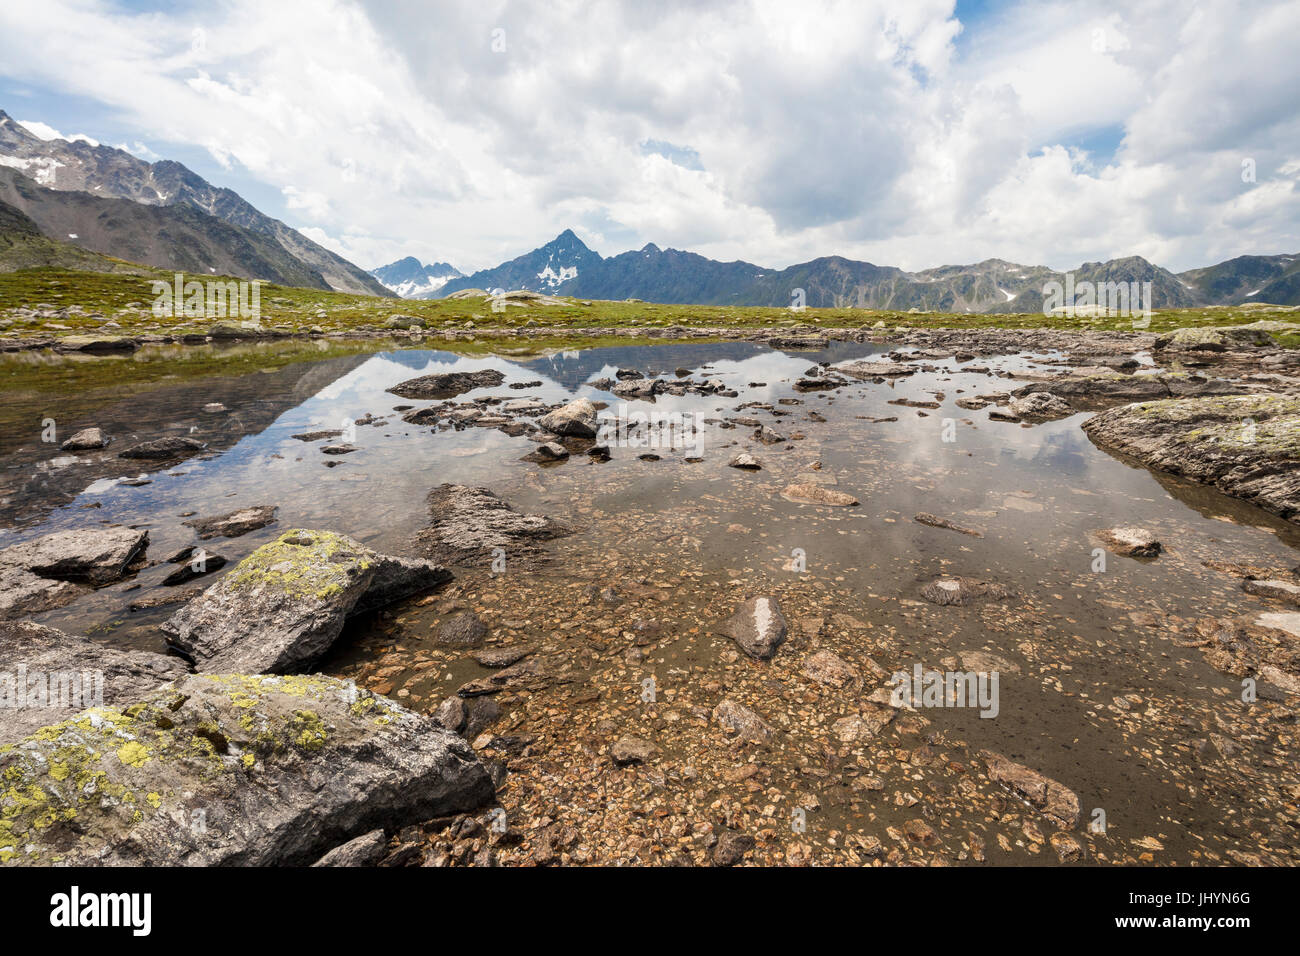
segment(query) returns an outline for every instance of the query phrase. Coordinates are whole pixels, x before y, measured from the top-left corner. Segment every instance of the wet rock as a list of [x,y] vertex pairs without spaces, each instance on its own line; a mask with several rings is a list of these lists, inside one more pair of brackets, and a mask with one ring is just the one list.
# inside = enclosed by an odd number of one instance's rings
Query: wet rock
[[1096,375],[1070,374],[1020,387],[1011,392],[1012,399],[1023,399],[1033,394],[1047,393],[1065,399],[1076,405],[1095,407],[1123,402],[1148,401],[1189,396],[1215,396],[1238,395],[1251,390],[1248,386],[1235,382],[1207,379],[1203,377],[1179,373],[1170,373],[1151,375],[1128,375],[1120,373],[1107,373]]
[[918,366],[891,362],[861,361],[837,367],[837,371],[857,379],[866,380],[881,377],[906,377],[914,374],[919,370]]
[[1080,800],[1074,792],[1058,782],[993,751],[982,750],[979,755],[986,761],[989,779],[1006,787],[1033,806],[1058,825],[1067,829],[1072,828],[1077,822],[1080,811]]
[[579,398],[538,419],[538,426],[557,435],[586,438],[595,438],[597,433],[597,410],[592,402],[585,398]]
[[1107,529],[1096,532],[1097,538],[1112,552],[1122,556],[1150,558],[1159,555],[1162,550],[1162,545],[1153,533],[1149,530],[1133,526],[1126,526]]
[[498,668],[507,667],[525,658],[533,651],[530,647],[516,645],[484,649],[472,655],[474,660],[482,666],[490,668]]
[[610,748],[610,754],[615,764],[622,766],[648,763],[658,752],[658,748],[648,741],[640,738],[625,736],[616,741]]
[[1131,456],[1147,466],[1206,483],[1231,496],[1241,498],[1292,521],[1300,520],[1300,398],[1289,396],[1231,396],[1218,398],[1186,399],[1139,403],[1103,412],[1084,422],[1082,428],[1096,444]]
[[386,390],[390,393],[409,399],[446,399],[479,388],[499,386],[506,379],[502,372],[490,369],[485,370],[436,373],[407,380]]
[[432,715],[432,720],[440,726],[455,733],[464,733],[468,718],[468,706],[465,699],[458,696],[453,696],[445,699]]
[[568,450],[558,443],[548,442],[539,444],[534,451],[526,455],[522,456],[521,460],[536,463],[541,463],[561,461],[570,457]]
[[120,648],[30,622],[0,622],[0,745],[12,743],[43,727],[61,721],[91,707],[116,707],[129,705],[168,681],[182,677],[188,670],[182,660],[153,652]]
[[838,491],[819,483],[805,482],[787,485],[781,493],[782,497],[794,503],[819,505],[837,507],[850,507],[859,505],[858,499],[844,492]]
[[1246,579],[1243,584],[1245,592],[1282,601],[1295,606],[1300,606],[1300,586],[1288,581],[1278,580],[1266,580]]
[[119,453],[118,457],[127,459],[164,460],[184,458],[202,451],[208,446],[204,443],[187,437],[167,437],[133,445]]
[[358,450],[356,446],[348,443],[339,443],[322,446],[320,450],[322,454],[333,456],[340,456],[353,453]]
[[360,867],[376,865],[388,852],[388,842],[383,829],[379,828],[355,838],[335,848],[312,865],[314,867]]
[[603,444],[598,444],[590,447],[587,451],[587,455],[594,461],[602,462],[610,460],[611,456],[609,445]]
[[197,578],[221,569],[227,564],[227,558],[222,555],[213,553],[204,553],[199,560],[187,560],[177,563],[181,566],[167,575],[162,582],[162,586],[173,587],[186,583]]
[[200,585],[181,590],[169,589],[165,591],[147,596],[130,602],[127,609],[132,612],[138,612],[187,603],[200,595],[203,589]]
[[947,606],[963,606],[982,601],[1002,600],[1011,596],[1011,590],[999,584],[960,576],[945,576],[933,580],[924,586],[921,593],[924,599],[935,604]]
[[440,623],[436,633],[437,642],[444,645],[468,647],[475,646],[481,643],[488,633],[488,627],[472,612],[462,612],[453,615]]
[[349,616],[437,586],[452,579],[449,571],[430,562],[382,555],[345,536],[330,532],[294,529],[253,552],[222,579],[160,626],[173,646],[206,672],[290,673],[308,668],[335,642]]
[[754,437],[764,445],[778,444],[788,440],[786,436],[781,434],[768,426],[761,426],[755,432]]
[[861,676],[855,668],[828,650],[821,650],[811,655],[804,663],[802,670],[803,675],[819,683],[842,688],[861,683]]
[[305,442],[312,442],[324,439],[340,437],[343,433],[342,430],[334,429],[327,429],[304,432],[292,435],[291,438]]
[[1032,392],[1020,398],[1013,398],[1008,406],[1013,414],[1027,421],[1047,421],[1070,416],[1075,413],[1068,402],[1058,396],[1044,392]]
[[750,656],[762,660],[770,659],[787,636],[787,624],[775,598],[763,596],[751,598],[741,604],[731,616],[719,626],[719,632],[731,638]]
[[755,712],[729,699],[724,699],[714,708],[713,715],[714,720],[721,725],[726,732],[740,741],[754,743],[764,743],[771,739],[773,732],[771,727]]
[[264,527],[275,521],[276,506],[258,505],[248,507],[213,517],[193,519],[183,522],[185,526],[193,528],[200,539],[205,540],[217,537],[233,538]]
[[91,427],[77,432],[61,444],[61,449],[67,451],[79,451],[100,449],[105,447],[110,443],[110,439],[97,427]]
[[523,561],[526,565],[539,557],[542,552],[537,543],[572,533],[570,529],[545,516],[520,513],[486,488],[444,484],[434,489],[428,497],[432,524],[418,535],[418,540],[430,557],[439,562],[489,566],[498,555],[493,552],[504,551],[507,562]]
[[614,395],[625,398],[650,398],[663,390],[664,383],[658,379],[641,378],[621,381],[615,384],[611,390]]
[[922,524],[932,527],[954,531],[966,535],[976,537],[983,537],[982,532],[956,525],[948,520],[929,513],[922,512],[915,515],[914,520]]
[[477,737],[501,716],[500,704],[490,697],[481,696],[472,698],[466,701],[466,715],[463,733],[467,739],[473,739]]
[[464,740],[390,701],[329,677],[189,675],[146,695],[134,706],[86,712],[0,750],[0,773],[20,791],[41,796],[5,814],[5,828],[14,840],[0,851],[9,865],[47,865],[56,860],[66,865],[305,865],[359,835],[477,808],[493,798],[491,779]]
[[753,455],[746,453],[740,453],[732,458],[728,465],[733,468],[756,471],[761,469],[761,464]]
[[874,739],[894,718],[894,712],[884,707],[874,707],[859,714],[850,715],[836,720],[832,725],[831,730],[840,743],[849,746],[856,746]]
[[752,836],[732,830],[726,829],[719,834],[718,841],[713,850],[711,856],[713,864],[720,867],[731,867],[742,861],[743,857],[754,849],[755,841]]
[[149,542],[149,532],[125,527],[56,532],[0,550],[0,568],[17,568],[40,577],[84,583],[93,586],[101,586],[118,580],[127,575],[142,556]]
[[540,662],[532,659],[524,659],[483,678],[468,682],[456,690],[461,697],[470,698],[494,694],[513,688],[540,687],[551,681]]
[[1049,842],[1061,863],[1074,863],[1080,861],[1083,857],[1084,852],[1083,847],[1079,840],[1071,834],[1062,831],[1058,831],[1051,834]]

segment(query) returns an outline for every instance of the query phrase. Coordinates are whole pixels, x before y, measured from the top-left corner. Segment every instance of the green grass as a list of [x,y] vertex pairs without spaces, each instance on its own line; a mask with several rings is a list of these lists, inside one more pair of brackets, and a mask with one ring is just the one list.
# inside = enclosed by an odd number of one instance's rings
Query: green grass
[[[847,308],[809,309],[796,313],[780,308],[674,305],[566,299],[564,305],[515,307],[496,314],[483,299],[441,300],[400,300],[264,284],[261,291],[262,326],[303,335],[314,327],[329,332],[380,330],[395,315],[418,316],[436,341],[440,331],[473,329],[476,335],[507,335],[533,325],[554,329],[689,327],[837,329],[870,327],[882,322],[888,327],[1134,330],[1132,319],[1117,317],[918,313]],[[98,329],[110,319],[121,327],[104,331],[126,335],[165,335],[207,331],[214,320],[157,318],[151,314],[151,279],[170,279],[172,274],[154,270],[138,275],[33,268],[0,275],[0,338],[28,338],[45,335],[64,336]],[[1300,310],[1281,306],[1253,306],[1163,310],[1153,314],[1147,331],[1159,332],[1182,327],[1244,324],[1263,319],[1300,320]],[[46,320],[19,318],[8,310],[39,306],[59,309],[76,306],[82,311]],[[1293,346],[1298,336],[1285,333],[1286,345]],[[193,275],[199,281],[225,277]],[[50,330],[50,321],[67,329]]]

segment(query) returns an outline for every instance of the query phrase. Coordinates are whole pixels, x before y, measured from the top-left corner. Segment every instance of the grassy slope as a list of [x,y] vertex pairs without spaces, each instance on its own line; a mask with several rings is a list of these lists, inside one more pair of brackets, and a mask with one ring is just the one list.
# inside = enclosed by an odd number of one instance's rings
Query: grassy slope
[[[462,329],[471,321],[476,331],[489,336],[494,328],[509,330],[535,324],[557,329],[689,326],[752,328],[804,327],[857,328],[884,322],[888,327],[1113,329],[1132,330],[1132,320],[1115,317],[1047,317],[1040,314],[941,314],[849,309],[808,309],[798,314],[779,308],[679,305],[573,300],[557,306],[510,306],[504,313],[493,313],[484,299],[401,300],[265,284],[261,291],[262,325],[304,333],[316,326],[327,332],[382,327],[393,315],[417,316],[429,330]],[[121,325],[113,334],[163,334],[206,331],[212,320],[153,317],[150,279],[170,279],[172,274],[150,270],[141,275],[112,274],[51,269],[34,269],[0,274],[0,328],[0,337],[28,337],[46,334],[65,335],[97,329],[109,318]],[[1300,310],[1254,304],[1246,307],[1213,307],[1156,311],[1148,329],[1157,332],[1179,327],[1242,324],[1262,319],[1300,321]],[[17,307],[65,308],[75,306],[83,310],[48,320],[20,318],[7,311]],[[49,330],[48,321],[68,328]],[[222,277],[186,276],[202,280]]]

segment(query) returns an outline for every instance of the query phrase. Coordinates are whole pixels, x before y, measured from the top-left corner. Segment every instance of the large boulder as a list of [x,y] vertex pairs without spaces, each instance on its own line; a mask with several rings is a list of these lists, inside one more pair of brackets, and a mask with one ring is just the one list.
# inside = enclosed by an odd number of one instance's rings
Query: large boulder
[[1300,398],[1292,396],[1252,395],[1143,402],[1105,411],[1084,422],[1082,428],[1097,445],[1130,456],[1147,466],[1209,484],[1226,494],[1246,500],[1291,521],[1300,521]]
[[253,552],[223,578],[161,625],[171,644],[204,672],[290,673],[308,668],[335,643],[348,617],[450,581],[451,572],[428,561],[384,556],[342,534],[296,528]]
[[541,417],[538,421],[539,426],[558,435],[588,438],[594,438],[597,434],[597,411],[593,403],[585,398],[579,398]]
[[442,483],[428,496],[431,524],[419,534],[419,540],[429,557],[438,562],[485,566],[491,564],[501,551],[508,561],[530,564],[540,556],[539,542],[570,534],[571,530],[546,516],[520,513],[486,488]]
[[0,622],[0,744],[11,743],[45,726],[74,715],[89,706],[126,706],[166,682],[184,676],[189,670],[180,659],[152,652],[115,647],[31,622]]
[[436,817],[473,810],[491,800],[495,788],[466,741],[392,702],[334,678],[202,674],[187,676],[152,692],[128,708],[94,708],[0,748],[0,772],[7,784],[0,798],[0,863],[15,865],[308,865],[339,844],[381,828],[392,829]]
[[478,388],[499,386],[505,380],[504,374],[498,370],[484,369],[485,370],[435,373],[407,380],[386,390],[391,393],[409,399],[446,399]]

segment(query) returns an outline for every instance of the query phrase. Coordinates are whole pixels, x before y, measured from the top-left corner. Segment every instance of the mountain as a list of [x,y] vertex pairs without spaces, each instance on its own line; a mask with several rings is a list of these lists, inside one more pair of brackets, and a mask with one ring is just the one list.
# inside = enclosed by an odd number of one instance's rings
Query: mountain
[[[832,255],[776,271],[743,261],[721,262],[693,253],[650,245],[605,259],[589,248],[569,229],[544,246],[506,263],[442,285],[441,296],[466,288],[526,289],[586,299],[618,300],[632,298],[661,303],[781,307],[801,303],[810,307],[848,307],[906,311],[993,313],[1041,312],[1048,282],[1067,283],[1066,274],[1049,268],[992,259],[969,265],[949,265],[913,272]],[[1151,308],[1170,308],[1253,302],[1300,305],[1300,256],[1249,257],[1178,275],[1133,255],[1103,262],[1087,262],[1071,272],[1074,285],[1151,283]]]
[[437,297],[438,291],[449,281],[464,277],[463,273],[447,263],[422,264],[414,257],[407,257],[370,271],[379,282],[402,298],[415,299],[429,299]]
[[[52,190],[82,192],[98,198],[125,200],[149,207],[192,208],[220,222],[257,235],[281,248],[281,252],[298,261],[298,266],[280,268],[281,273],[319,276],[325,287],[352,293],[389,296],[393,294],[372,276],[278,220],[265,215],[230,189],[215,187],[180,163],[164,160],[152,164],[119,149],[81,141],[41,140],[0,110],[0,167],[10,167],[32,178],[38,185]],[[190,268],[179,263],[155,263],[167,268]],[[205,272],[221,266],[210,262],[195,271]],[[130,259],[126,250],[112,250],[112,254]],[[252,278],[270,277],[239,272],[234,274]],[[155,246],[155,258],[162,254],[164,244]],[[262,248],[257,254],[275,258]],[[241,256],[232,250],[229,259]],[[194,227],[200,220],[189,219]]]
[[1177,277],[1210,304],[1234,304],[1252,301],[1282,304],[1294,304],[1300,300],[1300,255],[1259,256],[1247,255],[1234,258],[1215,265],[1180,273]]
[[329,289],[323,277],[290,254],[271,237],[221,220],[188,205],[160,206],[42,187],[13,168],[0,167],[0,200],[35,224],[45,237],[94,253],[170,270],[238,276],[292,286]]
[[139,273],[146,271],[133,264],[101,255],[66,242],[61,242],[43,235],[35,222],[24,213],[10,204],[0,201],[0,273],[35,268],[51,268],[106,272],[124,272]]
[[441,296],[469,288],[516,290],[525,289],[542,292],[553,292],[579,279],[587,269],[599,267],[605,260],[586,246],[571,230],[567,229],[552,241],[525,255],[515,258],[492,269],[478,271],[466,277],[449,281],[441,289]]

